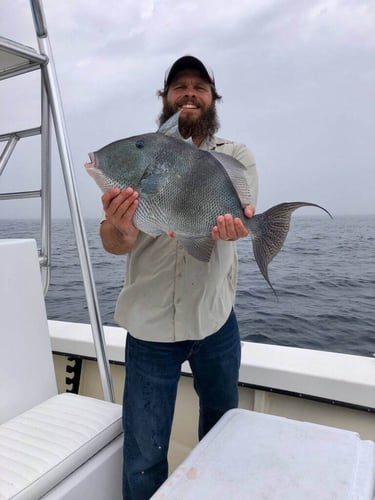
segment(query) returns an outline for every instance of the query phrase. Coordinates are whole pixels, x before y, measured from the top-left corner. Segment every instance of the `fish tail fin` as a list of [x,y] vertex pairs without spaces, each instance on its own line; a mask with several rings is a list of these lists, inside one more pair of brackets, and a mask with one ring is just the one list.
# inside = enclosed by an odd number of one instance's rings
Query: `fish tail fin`
[[289,231],[291,215],[297,209],[306,206],[310,206],[320,208],[332,218],[331,214],[324,208],[314,203],[302,202],[290,202],[280,204],[272,207],[265,212],[257,215],[247,220],[247,226],[251,233],[254,256],[260,270],[263,276],[277,297],[276,292],[269,279],[268,270],[268,265],[281,249]]

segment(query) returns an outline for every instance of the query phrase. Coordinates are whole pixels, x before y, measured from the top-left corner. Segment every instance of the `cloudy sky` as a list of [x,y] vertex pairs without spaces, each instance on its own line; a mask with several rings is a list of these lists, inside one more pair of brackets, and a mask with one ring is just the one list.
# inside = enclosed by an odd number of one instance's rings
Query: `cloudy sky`
[[[375,0],[237,0],[231,3],[226,0],[205,1],[171,0],[45,0],[44,7],[59,80],[82,210],[86,218],[100,215],[100,190],[82,167],[89,152],[119,138],[155,130],[160,106],[156,91],[161,88],[165,70],[177,57],[189,53],[201,58],[214,69],[218,91],[224,96],[219,108],[221,127],[219,135],[247,144],[257,158],[260,180],[259,212],[279,202],[297,200],[312,201],[323,205],[334,214],[375,214]],[[10,131],[39,125],[39,82],[37,74],[28,75],[0,82],[0,135]],[[17,145],[14,158],[0,178],[0,192],[39,188],[38,159],[39,140],[29,139]],[[0,35],[37,48],[28,0],[0,0]],[[56,217],[67,216],[63,182],[56,151],[54,155],[53,212]],[[39,205],[36,200],[15,203],[8,201],[0,204],[0,217],[18,217],[38,215]]]

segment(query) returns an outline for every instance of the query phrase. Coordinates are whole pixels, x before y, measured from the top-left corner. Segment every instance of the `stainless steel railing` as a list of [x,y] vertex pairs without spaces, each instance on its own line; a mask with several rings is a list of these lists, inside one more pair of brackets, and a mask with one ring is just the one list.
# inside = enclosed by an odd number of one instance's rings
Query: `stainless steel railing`
[[0,176],[4,171],[16,146],[21,139],[38,135],[41,135],[41,189],[37,190],[0,193],[0,200],[9,200],[41,198],[41,232],[39,252],[39,260],[41,268],[41,276],[44,295],[47,294],[50,282],[51,227],[51,199],[50,138],[50,115],[49,111],[48,98],[42,84],[41,95],[41,127],[33,128],[0,135],[0,142],[6,142],[6,145],[0,156]]
[[30,60],[23,63],[18,71],[13,71],[12,76],[35,69],[35,64],[39,64],[39,68],[42,73],[42,112],[40,129],[31,129],[0,136],[0,141],[8,141],[0,158],[0,175],[4,170],[9,158],[19,139],[41,133],[42,183],[40,191],[27,191],[20,193],[6,193],[0,194],[0,199],[15,199],[40,196],[42,201],[41,216],[41,238],[40,261],[42,268],[46,269],[44,280],[49,281],[50,231],[51,204],[50,193],[50,117],[51,113],[55,132],[73,229],[77,245],[88,309],[103,391],[104,399],[110,401],[114,400],[110,369],[106,351],[104,335],[86,236],[78,195],[68,137],[51,45],[48,36],[48,32],[41,0],[30,0],[34,23],[40,54],[31,51],[26,47],[22,47],[17,53],[17,48],[11,42],[3,39],[3,47],[11,53],[23,55]]

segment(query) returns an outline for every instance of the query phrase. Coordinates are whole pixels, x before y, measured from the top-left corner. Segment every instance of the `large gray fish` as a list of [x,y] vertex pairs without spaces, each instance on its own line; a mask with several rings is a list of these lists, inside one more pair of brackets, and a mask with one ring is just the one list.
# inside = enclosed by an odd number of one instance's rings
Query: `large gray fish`
[[192,142],[183,140],[178,131],[179,113],[175,113],[157,132],[130,137],[116,141],[89,155],[91,162],[85,165],[89,173],[103,191],[116,187],[123,189],[130,186],[139,193],[139,205],[134,216],[133,223],[140,230],[155,237],[168,232],[173,232],[189,254],[201,261],[209,261],[215,242],[210,236],[218,215],[229,213],[241,219],[250,232],[255,259],[264,278],[273,289],[268,276],[268,264],[281,248],[287,235],[292,211],[304,206],[312,206],[320,208],[330,215],[326,209],[313,203],[303,202],[282,203],[249,219],[244,216],[243,209],[245,205],[251,204],[251,194],[245,178],[245,168],[240,162],[223,153],[203,151],[195,147]]

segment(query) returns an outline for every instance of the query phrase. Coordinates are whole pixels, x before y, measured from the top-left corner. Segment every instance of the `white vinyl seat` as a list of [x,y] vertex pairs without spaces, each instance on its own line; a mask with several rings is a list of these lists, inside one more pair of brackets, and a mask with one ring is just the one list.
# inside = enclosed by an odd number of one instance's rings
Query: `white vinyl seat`
[[0,500],[34,500],[38,498],[72,500],[86,498],[101,500],[105,498],[121,499],[122,438],[121,405],[69,393],[57,394],[56,383],[36,246],[35,240],[0,240],[0,376],[1,380],[0,389]]
[[6,422],[0,426],[0,499],[35,499],[40,497],[72,473],[89,459],[122,433],[121,418],[121,407],[107,402],[66,393],[55,396]]

